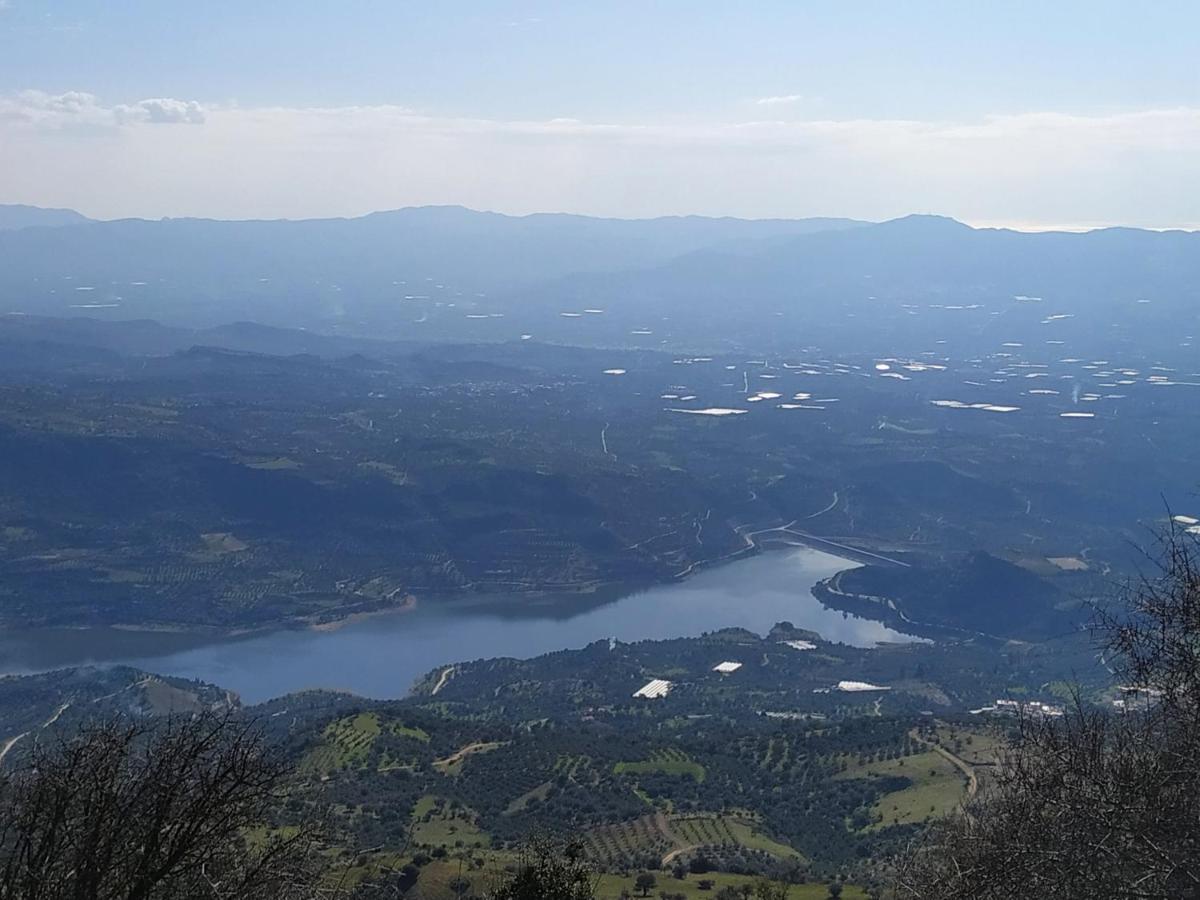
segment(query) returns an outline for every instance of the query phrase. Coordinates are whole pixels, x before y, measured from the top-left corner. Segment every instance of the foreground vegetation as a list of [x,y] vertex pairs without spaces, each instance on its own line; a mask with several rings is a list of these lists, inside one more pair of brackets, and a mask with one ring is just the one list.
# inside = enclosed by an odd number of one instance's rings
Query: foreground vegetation
[[1200,553],[1190,536],[1175,533],[1165,539],[1161,577],[1141,583],[1127,606],[1099,612],[1096,627],[1121,689],[1117,710],[1094,707],[1078,695],[1063,719],[1023,718],[1017,738],[1005,751],[994,778],[969,805],[965,815],[951,817],[934,828],[901,867],[897,886],[903,896],[928,900],[1049,896],[1064,898],[1185,898],[1200,893],[1200,641]]

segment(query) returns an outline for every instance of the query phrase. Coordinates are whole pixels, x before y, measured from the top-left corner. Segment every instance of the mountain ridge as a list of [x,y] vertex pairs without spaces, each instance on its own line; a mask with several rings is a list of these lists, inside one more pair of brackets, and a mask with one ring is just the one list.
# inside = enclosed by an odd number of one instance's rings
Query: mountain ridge
[[48,208],[19,204],[0,204],[0,231],[21,229],[32,227],[59,227],[69,225],[84,224],[94,221],[72,209],[62,208]]
[[[0,313],[155,320],[174,326],[206,328],[245,320],[330,334],[422,341],[507,341],[529,334],[540,340],[595,346],[661,345],[693,347],[775,345],[800,332],[838,342],[850,331],[869,337],[872,349],[884,351],[897,333],[923,339],[931,326],[942,339],[974,335],[987,342],[1042,341],[1046,316],[1077,319],[1055,331],[1082,330],[1093,353],[1116,341],[1188,332],[1196,316],[1195,285],[1200,283],[1200,232],[1111,228],[1082,233],[978,229],[946,217],[919,215],[866,224],[843,220],[748,220],[689,217],[636,220],[599,219],[554,213],[515,217],[451,207],[414,207],[351,219],[251,221],[126,219],[74,227],[0,231]],[[936,310],[972,311],[970,327],[943,334]]]

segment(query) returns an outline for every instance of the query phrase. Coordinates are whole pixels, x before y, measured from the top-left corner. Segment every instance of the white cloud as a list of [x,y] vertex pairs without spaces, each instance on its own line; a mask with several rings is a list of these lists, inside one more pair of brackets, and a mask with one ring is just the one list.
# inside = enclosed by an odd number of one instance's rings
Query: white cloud
[[140,101],[132,105],[121,105],[113,108],[115,119],[121,124],[143,122],[154,124],[173,124],[177,123],[200,124],[205,121],[205,110],[195,101],[185,101],[168,98],[153,98]]
[[804,99],[804,95],[795,94],[784,95],[768,96],[756,99],[754,104],[764,106],[773,106],[794,104]]
[[91,118],[97,109],[95,95],[75,91],[54,95],[39,91],[26,91],[0,98],[0,120],[10,123],[14,122],[35,125],[46,125],[84,118]]
[[198,102],[166,98],[144,99],[131,104],[103,105],[95,95],[86,92],[74,91],[56,94],[30,90],[7,96],[0,96],[0,123],[18,123],[37,128],[101,128],[140,124],[203,123],[206,112]]
[[[11,201],[75,207],[96,216],[202,215],[232,217],[345,215],[404,205],[450,203],[515,212],[554,210],[633,216],[684,213],[755,216],[846,215],[880,219],[913,211],[934,211],[980,221],[1110,223],[1156,226],[1196,222],[1193,198],[1200,195],[1200,108],[1158,109],[1097,116],[1037,113],[948,122],[893,119],[791,119],[780,121],[627,124],[569,120],[505,120],[431,116],[401,106],[247,107],[161,99],[108,107],[88,93],[0,95],[0,195]],[[203,129],[148,127],[154,122],[204,122]]]

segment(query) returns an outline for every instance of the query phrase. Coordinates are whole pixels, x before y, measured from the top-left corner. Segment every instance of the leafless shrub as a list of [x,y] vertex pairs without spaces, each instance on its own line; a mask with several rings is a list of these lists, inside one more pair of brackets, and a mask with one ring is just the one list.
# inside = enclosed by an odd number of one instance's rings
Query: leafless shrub
[[997,767],[997,776],[965,811],[932,831],[901,864],[896,887],[899,896],[921,900],[1043,898],[1200,898],[1200,574],[1195,540],[1174,531],[1163,539],[1160,572],[1136,585],[1119,609],[1097,609],[1094,630],[1119,683],[1127,688],[1124,709],[1091,704],[1078,695],[1062,719],[1024,717],[1018,735]]
[[223,714],[140,722],[118,720],[90,726],[67,738],[34,747],[26,765],[0,788],[0,897],[4,900],[172,900],[254,898],[258,900],[315,896],[321,883],[321,867],[315,862],[313,829],[304,828],[277,834],[263,828],[283,783],[287,767],[273,757],[252,725]]

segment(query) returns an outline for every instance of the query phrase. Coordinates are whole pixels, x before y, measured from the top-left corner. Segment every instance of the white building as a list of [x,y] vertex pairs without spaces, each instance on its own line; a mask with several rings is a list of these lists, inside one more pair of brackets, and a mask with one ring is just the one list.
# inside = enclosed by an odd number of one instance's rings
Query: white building
[[836,686],[837,690],[845,692],[868,692],[887,691],[891,689],[890,687],[880,686],[865,682],[850,680],[843,680],[838,682]]
[[633,694],[633,697],[637,698],[656,699],[664,697],[668,694],[672,686],[672,682],[661,679],[653,679]]
[[971,715],[996,715],[1015,716],[1023,713],[1031,716],[1060,717],[1064,715],[1063,707],[1039,701],[1031,701],[1023,702],[1005,698],[995,700],[992,704],[970,710]]
[[817,644],[805,640],[786,640],[778,642],[798,651],[805,651],[816,650]]

